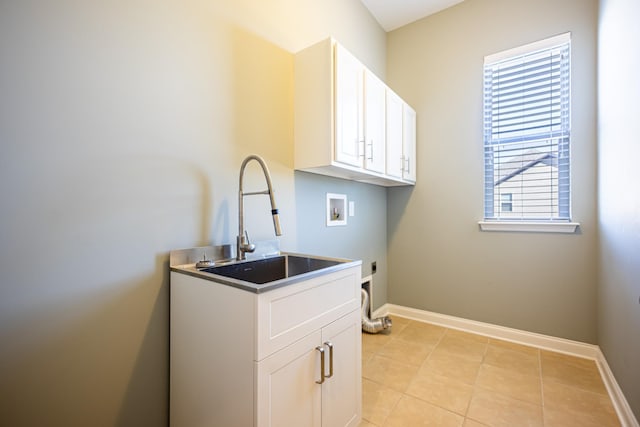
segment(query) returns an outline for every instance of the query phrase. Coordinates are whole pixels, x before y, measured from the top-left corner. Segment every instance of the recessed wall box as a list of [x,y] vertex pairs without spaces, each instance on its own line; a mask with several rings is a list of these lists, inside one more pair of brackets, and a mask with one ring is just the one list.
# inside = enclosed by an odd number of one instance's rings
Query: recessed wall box
[[326,204],[326,226],[336,226],[347,225],[347,199],[346,195],[342,194],[327,193]]

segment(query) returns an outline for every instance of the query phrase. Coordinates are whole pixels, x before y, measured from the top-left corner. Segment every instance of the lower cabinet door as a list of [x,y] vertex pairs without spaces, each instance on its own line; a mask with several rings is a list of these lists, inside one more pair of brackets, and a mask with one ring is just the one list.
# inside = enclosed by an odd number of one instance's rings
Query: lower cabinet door
[[[360,311],[358,310],[326,326],[322,331],[322,341],[325,348],[325,370],[327,375],[333,374],[326,379],[322,387],[322,427],[358,427],[361,417],[361,398],[362,394],[361,373],[361,328]],[[330,372],[331,358],[331,350],[333,354],[333,372]]]
[[358,427],[361,417],[361,359],[360,310],[356,310],[347,315],[314,332],[256,363],[256,427]]
[[321,427],[321,393],[322,385],[315,382],[321,380],[320,362],[322,354],[316,348],[321,340],[321,332],[317,331],[281,350],[256,363],[256,396],[257,402],[256,427]]

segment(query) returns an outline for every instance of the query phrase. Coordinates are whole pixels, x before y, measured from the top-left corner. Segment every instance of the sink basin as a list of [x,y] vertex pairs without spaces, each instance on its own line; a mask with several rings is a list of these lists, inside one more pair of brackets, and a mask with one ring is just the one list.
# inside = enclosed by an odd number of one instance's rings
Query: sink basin
[[210,267],[200,270],[204,272],[257,284],[264,284],[341,264],[343,261],[293,255],[281,255],[274,257],[219,266]]

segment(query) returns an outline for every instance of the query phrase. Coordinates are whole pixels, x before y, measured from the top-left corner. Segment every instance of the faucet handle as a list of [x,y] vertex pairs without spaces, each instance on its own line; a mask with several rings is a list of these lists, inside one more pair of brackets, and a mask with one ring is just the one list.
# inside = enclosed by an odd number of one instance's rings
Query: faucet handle
[[249,236],[247,231],[246,229],[244,235],[245,233],[246,238],[243,236],[244,243],[242,244],[243,248],[243,252],[250,252],[250,253],[254,252],[256,248],[254,244],[251,244]]
[[203,255],[203,259],[197,262],[195,266],[198,269],[204,268],[211,267],[215,265],[214,261],[210,259],[207,259],[206,254],[204,251]]

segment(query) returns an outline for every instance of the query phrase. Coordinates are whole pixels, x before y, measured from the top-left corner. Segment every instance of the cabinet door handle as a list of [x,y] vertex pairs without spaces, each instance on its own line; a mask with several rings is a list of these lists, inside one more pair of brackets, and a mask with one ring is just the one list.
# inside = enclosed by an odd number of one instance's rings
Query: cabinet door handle
[[368,157],[368,160],[373,161],[374,150],[373,147],[373,140],[370,140],[370,143],[368,145],[370,148],[370,157]]
[[366,143],[365,139],[359,140],[360,139],[356,140],[357,144],[358,153],[358,157],[363,157],[363,159],[366,155],[366,146],[365,148]]
[[334,348],[332,343],[329,341],[327,341],[323,344],[329,348],[329,362],[330,360],[329,367],[329,375],[326,375],[326,378],[331,378],[333,375],[333,368],[334,364],[333,362],[334,358],[333,356],[334,352]]
[[324,351],[325,351],[323,346],[317,346],[316,349],[320,354],[320,365],[321,377],[320,381],[316,381],[317,384],[323,384],[325,380],[325,362]]
[[400,170],[404,172],[405,170],[405,156],[401,156],[400,158],[401,162],[401,166]]
[[410,173],[410,158],[408,157],[407,156],[405,160],[407,165],[406,168],[407,173]]

